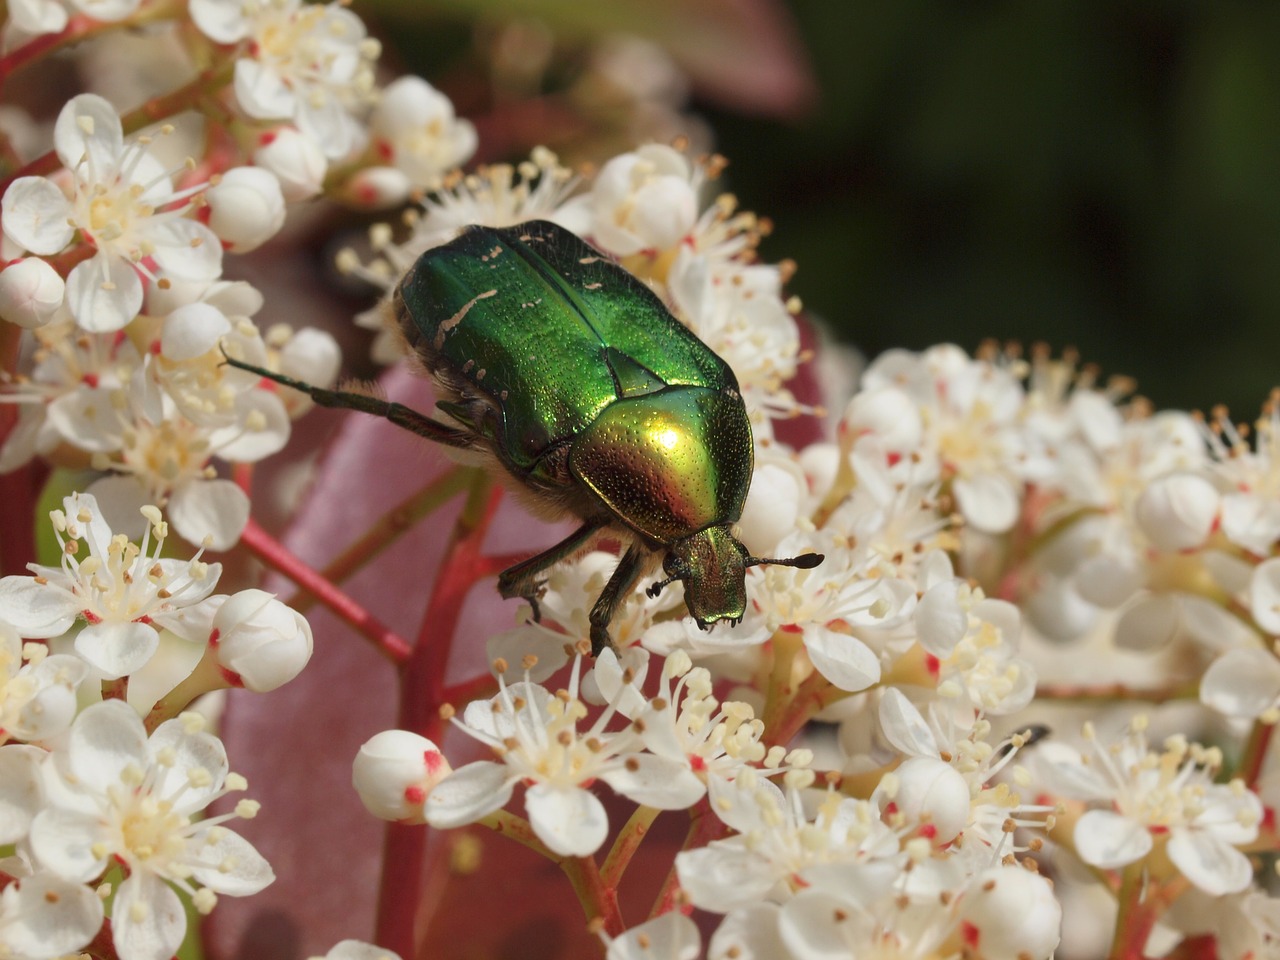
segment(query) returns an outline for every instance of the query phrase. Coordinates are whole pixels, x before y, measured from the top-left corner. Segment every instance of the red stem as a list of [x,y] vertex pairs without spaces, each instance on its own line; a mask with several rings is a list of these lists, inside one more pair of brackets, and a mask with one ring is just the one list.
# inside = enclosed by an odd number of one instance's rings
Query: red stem
[[[402,669],[399,728],[418,732],[439,744],[444,723],[439,714],[450,692],[443,684],[463,602],[485,566],[481,551],[487,530],[501,500],[501,491],[484,482],[471,490],[466,504],[456,523],[425,612],[413,654]],[[390,824],[385,834],[376,926],[376,942],[406,957],[416,956],[417,945],[415,936],[426,868],[427,829]]]
[[[727,826],[711,812],[709,799],[705,797],[690,810],[691,822],[682,850],[688,850],[702,847],[724,836],[728,831]],[[679,889],[678,875],[674,863],[665,880],[649,916],[653,918],[670,911],[677,906],[677,896]]]
[[36,37],[0,57],[0,85],[4,84],[12,74],[62,45],[72,43],[90,34],[96,29],[103,29],[105,24],[83,15],[77,15],[70,18],[65,28],[59,32]]
[[409,643],[380,621],[361,605],[304,562],[250,518],[240,541],[256,556],[270,567],[282,573],[314,596],[337,616],[373,643],[389,660],[398,665],[411,662],[414,652]]

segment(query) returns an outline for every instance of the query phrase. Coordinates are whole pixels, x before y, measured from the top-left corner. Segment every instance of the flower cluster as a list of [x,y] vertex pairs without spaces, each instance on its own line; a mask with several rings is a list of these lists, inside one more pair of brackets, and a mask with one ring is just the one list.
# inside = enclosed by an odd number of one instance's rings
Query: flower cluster
[[[21,62],[89,35],[137,33],[194,79],[123,113],[109,84],[71,98],[44,134],[7,137],[0,197],[0,313],[7,368],[0,372],[0,469],[55,509],[32,558],[6,554],[0,586],[0,840],[14,851],[0,867],[0,956],[49,960],[107,940],[121,960],[166,960],[187,934],[187,916],[270,885],[274,870],[232,826],[258,813],[196,699],[231,687],[266,694],[297,676],[312,655],[312,629],[298,611],[249,583],[249,554],[291,578],[423,685],[427,721],[370,736],[353,761],[353,786],[372,815],[399,824],[387,844],[420,844],[402,863],[438,865],[430,884],[485,867],[465,839],[427,845],[425,833],[486,827],[554,862],[568,877],[609,960],[964,956],[984,960],[1197,953],[1205,936],[1224,960],[1274,953],[1280,917],[1254,856],[1278,850],[1271,812],[1280,798],[1272,732],[1280,707],[1280,393],[1254,423],[1151,408],[1129,384],[1039,348],[890,350],[866,366],[855,389],[825,382],[826,439],[793,449],[781,420],[824,412],[802,401],[804,308],[786,288],[796,266],[759,255],[771,225],[714,189],[727,160],[694,152],[685,136],[647,143],[573,170],[543,146],[523,162],[466,168],[480,137],[447,96],[417,76],[380,81],[380,46],[348,3],[293,0],[10,0],[6,40]],[[323,575],[277,542],[252,517],[250,466],[284,450],[294,421],[338,378],[339,350],[331,334],[266,320],[298,312],[236,277],[234,262],[276,242],[293,209],[322,196],[365,210],[407,206],[400,223],[373,226],[366,254],[343,249],[336,266],[388,293],[422,254],[470,227],[554,221],[634,276],[733,370],[754,436],[754,474],[734,533],[748,556],[743,620],[703,629],[688,614],[682,583],[644,569],[608,625],[613,644],[592,660],[592,609],[619,563],[608,528],[550,569],[514,625],[486,638],[490,673],[458,679],[448,658],[460,610],[430,620],[413,646],[333,583],[382,548],[362,537]],[[428,607],[430,619],[499,567],[484,556],[495,478],[457,468],[378,526],[386,533],[474,480]],[[679,106],[677,69],[639,41],[611,39],[574,93],[604,114],[623,101]],[[399,875],[375,945],[344,939],[330,960],[423,955],[409,931],[431,928],[438,901]],[[623,916],[617,891],[656,819],[683,817],[689,825],[648,917]],[[401,359],[381,304],[356,319],[378,330],[374,359]],[[820,554],[817,566],[758,560]],[[1129,699],[1148,702],[1146,712],[1106,708]]]
[[[0,578],[0,654],[5,667],[0,696],[1,839],[17,849],[4,868],[14,882],[3,893],[0,945],[14,957],[53,957],[76,951],[97,935],[109,897],[114,947],[122,958],[163,958],[172,955],[186,934],[186,913],[179,893],[204,914],[213,909],[218,894],[244,897],[272,882],[272,869],[253,847],[222,824],[256,815],[257,803],[240,799],[231,813],[207,817],[206,806],[247,786],[245,779],[229,771],[225,750],[198,713],[177,713],[174,702],[124,702],[130,686],[171,693],[181,680],[188,697],[232,685],[267,691],[294,677],[311,657],[311,632],[305,620],[262,591],[248,590],[232,596],[214,594],[221,572],[220,565],[163,556],[168,525],[154,505],[141,509],[148,527],[140,545],[111,530],[90,494],[72,494],[51,517],[60,566],[30,565],[33,575]],[[199,665],[187,658],[185,681],[155,655],[164,641],[194,649]],[[79,708],[95,681],[112,696]],[[146,726],[138,713],[151,707]]]

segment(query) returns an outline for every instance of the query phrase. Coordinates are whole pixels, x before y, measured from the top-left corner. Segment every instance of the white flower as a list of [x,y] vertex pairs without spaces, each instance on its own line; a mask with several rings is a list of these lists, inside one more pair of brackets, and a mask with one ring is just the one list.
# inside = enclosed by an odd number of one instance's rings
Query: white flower
[[367,36],[363,22],[341,3],[305,4],[298,0],[277,0],[248,4],[235,0],[192,0],[189,10],[195,25],[212,40],[225,45],[245,42],[244,53],[236,59],[234,85],[236,99],[244,113],[258,120],[291,120],[332,159],[343,158],[363,144],[364,132],[352,113],[371,101],[373,90],[373,64],[379,53],[378,44]]
[[353,763],[353,784],[368,812],[382,819],[406,823],[423,823],[423,809],[426,798],[435,785],[450,773],[452,768],[437,746],[426,738],[408,731],[390,730],[378,733],[361,746]]
[[55,317],[63,303],[65,292],[65,284],[60,275],[42,259],[32,257],[13,261],[0,272],[0,318],[23,328],[32,329],[43,326]]
[[190,199],[204,189],[204,184],[175,192],[172,176],[150,152],[147,136],[126,143],[117,112],[101,97],[84,93],[65,104],[55,126],[55,149],[70,174],[66,195],[53,180],[41,177],[21,177],[7,188],[2,203],[4,232],[15,242],[37,255],[56,255],[80,233],[94,246],[96,255],[76,265],[67,278],[65,302],[78,324],[88,330],[101,332],[121,329],[136,316],[144,300],[140,273],[161,284],[172,279],[208,282],[220,275],[222,247],[212,229],[186,215],[193,209]]
[[432,189],[438,187],[441,175],[465,163],[476,150],[477,136],[474,126],[469,121],[457,118],[451,100],[417,76],[404,76],[391,83],[380,92],[370,119],[370,131],[376,153],[405,175],[411,188]]
[[240,166],[226,171],[205,193],[210,213],[208,225],[232,252],[243,253],[255,249],[275,235],[285,222],[285,200],[279,180],[270,171],[257,167]]
[[585,857],[597,851],[607,835],[608,823],[604,807],[588,787],[598,779],[634,801],[660,809],[684,809],[702,796],[703,786],[684,763],[644,753],[639,734],[631,727],[611,732],[607,728],[617,709],[611,701],[586,730],[578,729],[588,712],[577,691],[581,657],[575,659],[570,687],[559,696],[526,681],[507,686],[499,670],[500,692],[492,700],[469,703],[459,727],[491,748],[498,759],[471,763],[456,769],[427,795],[425,818],[433,827],[451,828],[475,821],[505,806],[518,782],[528,784],[524,803],[535,835],[555,853]]
[[[161,557],[167,526],[154,506],[145,509],[149,527],[139,548],[123,535],[113,535],[91,494],[75,494],[64,499],[64,510],[50,513],[63,560],[60,568],[29,565],[36,577],[12,576],[0,580],[0,612],[24,637],[53,638],[68,632],[79,617],[88,621],[75,637],[76,652],[109,679],[133,673],[148,661],[159,644],[158,630],[167,629],[192,642],[204,641],[180,616],[182,609],[201,603],[212,591],[221,572],[221,565],[199,562],[199,554],[189,562]],[[88,548],[88,557],[80,557],[83,546]]]
[[[47,647],[36,643],[24,644],[12,626],[0,619],[0,744],[10,739],[32,742],[48,740],[61,734],[69,727],[77,709],[76,692],[86,673],[85,664],[75,657],[62,654],[49,656]],[[0,618],[4,616],[8,605],[0,598]]]
[[310,660],[313,647],[312,633],[306,618],[264,591],[249,588],[225,599],[214,614],[209,641],[227,678],[232,684],[260,693],[272,691],[296,677]]
[[1252,446],[1247,438],[1248,433],[1233,424],[1225,408],[1214,409],[1211,421],[1203,431],[1211,456],[1208,467],[1222,489],[1221,530],[1229,540],[1260,556],[1266,556],[1280,537],[1280,401],[1274,394],[1264,403],[1261,415],[1255,420]]
[[1091,747],[1088,760],[1068,745],[1053,742],[1040,745],[1037,755],[1049,786],[1066,797],[1104,802],[1108,808],[1087,810],[1075,824],[1074,839],[1077,852],[1085,862],[1106,869],[1125,866],[1151,855],[1158,839],[1174,865],[1197,887],[1212,895],[1239,892],[1250,885],[1254,872],[1247,856],[1237,848],[1256,839],[1263,812],[1259,797],[1238,780],[1225,784],[1214,783],[1214,775],[1221,764],[1220,750],[1193,745],[1180,736],[1170,737],[1159,755],[1148,750],[1144,718],[1137,718],[1125,738],[1112,746],[1097,743],[1091,726],[1086,725],[1085,736]]
[[102,926],[104,905],[96,892],[83,884],[64,880],[50,873],[35,873],[6,886],[0,896],[0,954],[13,960],[53,960],[77,953],[90,942]]
[[681,886],[696,907],[722,913],[763,898],[779,902],[810,886],[835,884],[867,903],[889,890],[906,863],[897,832],[882,822],[873,804],[827,791],[812,820],[802,810],[800,789],[814,782],[811,770],[793,770],[784,775],[788,785],[785,792],[761,777],[744,770],[732,783],[711,782],[711,810],[739,834],[676,855],[676,867]]
[[210,912],[218,894],[244,896],[258,892],[275,879],[270,866],[249,843],[223,825],[231,819],[256,815],[256,802],[239,800],[233,813],[202,818],[206,806],[214,800],[245,787],[244,779],[228,772],[225,751],[220,740],[202,731],[203,719],[191,713],[161,724],[149,739],[137,714],[121,700],[107,700],[86,708],[73,724],[66,747],[49,761],[50,803],[32,822],[30,845],[38,863],[67,881],[86,882],[96,879],[115,860],[125,868],[127,876],[116,889],[112,916],[114,944],[122,960],[166,960],[177,949],[186,931],[186,915],[172,884],[188,894],[201,914]]
[[955,346],[942,344],[917,355],[904,350],[887,350],[868,367],[863,379],[864,391],[901,390],[917,405],[924,435],[922,448],[891,446],[889,451],[904,456],[919,452],[950,482],[958,506],[966,521],[981,533],[1003,533],[1011,528],[1020,514],[1024,480],[1034,463],[1029,436],[1019,422],[1025,399],[1021,382],[1007,369],[987,360],[971,359]]

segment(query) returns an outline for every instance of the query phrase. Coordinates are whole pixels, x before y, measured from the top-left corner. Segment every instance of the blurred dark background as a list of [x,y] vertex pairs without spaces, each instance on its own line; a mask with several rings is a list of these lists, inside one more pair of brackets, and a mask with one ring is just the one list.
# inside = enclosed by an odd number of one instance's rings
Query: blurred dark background
[[[667,49],[693,79],[686,112],[704,118],[731,165],[724,180],[745,206],[773,219],[776,228],[762,249],[766,259],[795,258],[800,269],[790,288],[845,339],[872,356],[886,348],[952,341],[970,350],[987,338],[1074,347],[1108,373],[1131,374],[1143,394],[1162,406],[1200,409],[1225,401],[1236,419],[1251,419],[1280,374],[1280,289],[1273,273],[1280,256],[1280,5],[1166,0],[1036,0],[1022,3],[913,0],[877,3],[824,0],[620,0],[592,5],[565,0],[447,0],[426,5],[386,0],[378,9],[392,60],[439,83],[478,124],[489,149],[521,155],[531,128],[570,158],[582,153],[581,126],[559,109],[594,43],[618,29],[642,34]],[[538,14],[553,51],[520,96],[512,97],[510,17]],[[479,73],[498,81],[482,96],[469,80]],[[508,63],[499,70],[486,58],[501,45]],[[621,127],[609,147],[625,149]]]

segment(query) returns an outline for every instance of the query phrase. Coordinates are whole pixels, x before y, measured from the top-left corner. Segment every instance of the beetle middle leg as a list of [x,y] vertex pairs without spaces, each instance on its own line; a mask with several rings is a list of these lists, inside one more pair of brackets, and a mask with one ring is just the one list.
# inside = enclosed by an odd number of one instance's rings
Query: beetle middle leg
[[644,570],[648,550],[634,542],[626,551],[590,612],[592,655],[597,656],[606,647],[612,644],[608,629],[621,602],[628,596]]
[[582,548],[603,525],[601,521],[595,520],[586,522],[563,540],[546,550],[503,571],[498,578],[498,589],[503,599],[521,598],[530,603],[535,621],[540,620],[540,613],[537,597],[542,583],[538,578],[542,572]]

